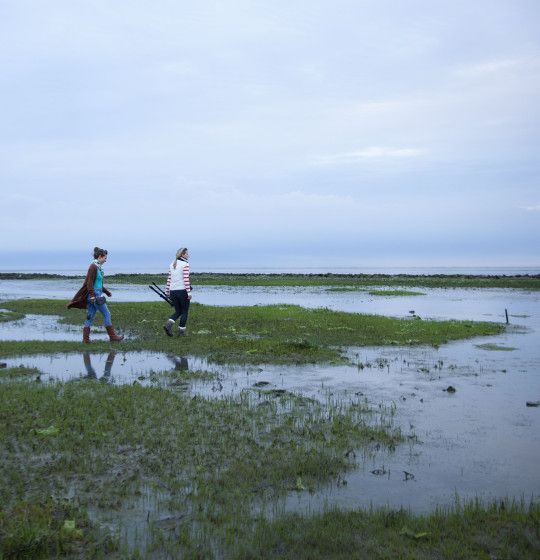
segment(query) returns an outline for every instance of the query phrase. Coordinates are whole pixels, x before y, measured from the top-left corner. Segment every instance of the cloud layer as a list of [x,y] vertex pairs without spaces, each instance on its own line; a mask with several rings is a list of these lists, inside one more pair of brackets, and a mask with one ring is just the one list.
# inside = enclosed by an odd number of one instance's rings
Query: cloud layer
[[497,265],[511,258],[527,265],[540,263],[539,174],[540,8],[536,1],[494,2],[369,2],[221,3],[202,1],[192,5],[170,1],[157,3],[60,1],[53,3],[7,0],[0,9],[0,64],[0,176],[5,210],[0,226],[4,250],[27,251],[53,247],[60,251],[93,246],[97,235],[108,247],[173,250],[180,241],[202,254],[223,252],[232,246],[241,247],[246,260],[261,251],[280,259],[284,251],[310,259],[312,246],[332,248],[349,259],[398,260],[468,263],[477,259]]

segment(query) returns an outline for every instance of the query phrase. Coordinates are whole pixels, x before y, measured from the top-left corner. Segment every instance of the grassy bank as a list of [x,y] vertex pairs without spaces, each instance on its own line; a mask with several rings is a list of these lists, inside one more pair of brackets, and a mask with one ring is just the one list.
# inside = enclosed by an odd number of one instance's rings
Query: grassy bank
[[[209,372],[153,372],[153,386],[112,386],[100,380],[50,384],[36,382],[37,372],[31,368],[3,368],[0,377],[0,558],[237,558],[241,559],[278,558],[401,558],[446,559],[463,558],[537,558],[540,551],[540,506],[500,504],[489,506],[476,505],[420,516],[400,511],[336,510],[311,514],[286,513],[286,499],[322,489],[335,491],[347,485],[347,474],[361,464],[407,443],[393,423],[394,407],[371,408],[362,396],[345,405],[330,399],[323,403],[291,393],[250,388],[237,396],[213,400],[190,395],[189,383],[215,379]],[[341,360],[340,347],[367,344],[441,344],[448,340],[499,333],[505,327],[492,323],[399,319],[285,305],[223,308],[193,304],[187,338],[166,338],[161,325],[171,309],[162,302],[110,303],[116,328],[135,337],[113,347],[125,350],[150,350],[206,356],[212,361],[255,363],[296,363]],[[77,342],[7,341],[0,344],[0,356],[61,351],[104,351],[112,346],[104,341],[87,346]],[[66,309],[66,302],[55,300],[16,300],[1,305],[21,315],[32,313],[61,316],[64,323],[82,324],[84,311]]]
[[[123,350],[146,350],[172,352],[181,351],[186,354],[202,356],[219,363],[303,363],[328,362],[342,360],[340,348],[348,346],[379,345],[415,345],[420,344],[439,345],[449,341],[471,337],[498,334],[504,330],[503,325],[487,322],[457,321],[425,321],[418,318],[402,319],[333,311],[326,309],[307,309],[292,305],[237,307],[222,307],[193,304],[190,309],[189,336],[181,339],[165,337],[162,326],[171,308],[160,302],[110,303],[115,327],[133,337],[121,344]],[[84,311],[66,309],[66,302],[55,300],[14,300],[2,304],[5,308],[21,313],[61,315],[62,321],[73,324],[83,324]],[[80,350],[83,344],[72,342],[35,342],[31,341],[13,342],[5,341],[0,348],[0,355],[6,356],[27,353]],[[91,348],[97,351],[109,347],[108,343],[93,343]]]
[[[291,493],[311,491],[333,482],[357,465],[354,449],[370,454],[381,446],[390,450],[403,439],[399,431],[392,428],[392,410],[373,412],[363,400],[347,405],[321,403],[288,393],[243,392],[239,397],[211,400],[191,397],[178,390],[174,377],[170,378],[171,387],[114,386],[95,382],[76,382],[54,385],[6,382],[0,384],[0,448],[2,459],[0,486],[1,515],[0,520],[0,557],[46,556],[65,549],[61,523],[54,523],[44,535],[42,526],[60,503],[68,510],[60,519],[71,519],[78,533],[69,535],[82,546],[100,550],[91,531],[109,517],[114,518],[119,554],[124,544],[140,550],[140,557],[212,557],[212,550],[228,551],[236,541],[249,539],[257,513]],[[122,535],[134,527],[138,535],[128,544]],[[89,522],[85,512],[91,508],[93,524]]]
[[0,484],[0,558],[237,558],[241,559],[276,558],[381,558],[465,558],[537,558],[540,550],[540,507],[504,503],[486,507],[477,505],[420,517],[403,511],[332,511],[310,515],[283,512],[284,496],[346,484],[347,472],[356,467],[364,454],[370,456],[401,445],[402,434],[392,426],[393,409],[372,411],[362,399],[345,406],[330,401],[321,403],[288,393],[279,396],[251,390],[233,398],[214,400],[194,398],[177,388],[174,376],[169,378],[170,387],[115,386],[89,381],[52,385],[7,382],[0,384],[0,451],[2,458]]
[[[481,275],[422,275],[350,274],[248,274],[202,273],[192,272],[191,277],[193,285],[260,286],[331,286],[354,287],[385,286],[447,288],[509,288],[533,290],[540,290],[540,275],[518,275],[514,276],[496,275],[487,276]],[[106,277],[108,283],[148,284],[154,282],[164,286],[167,274],[162,274],[113,274]],[[82,281],[83,276],[66,276],[55,274],[15,273],[0,273],[0,280],[18,279],[22,280],[39,279],[75,279],[79,277]]]
[[247,559],[263,558],[302,559],[310,560],[331,558],[336,560],[363,559],[446,559],[450,560],[491,559],[499,558],[520,560],[540,558],[540,505],[509,504],[501,502],[487,506],[475,503],[445,511],[441,511],[425,516],[416,516],[404,511],[381,511],[373,512],[359,511],[345,512],[336,510],[307,517],[302,515],[288,514],[274,521],[259,521],[252,539],[241,548],[236,558]]
[[4,322],[15,321],[24,317],[24,314],[20,313],[5,311],[0,311],[0,322]]

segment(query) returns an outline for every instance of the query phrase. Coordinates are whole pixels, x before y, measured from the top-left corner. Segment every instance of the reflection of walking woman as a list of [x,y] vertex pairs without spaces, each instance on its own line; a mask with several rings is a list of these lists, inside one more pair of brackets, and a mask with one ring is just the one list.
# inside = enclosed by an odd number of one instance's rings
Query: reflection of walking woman
[[[97,379],[97,375],[95,370],[92,365],[91,360],[91,356],[90,352],[86,351],[83,354],[83,360],[87,374],[86,378],[91,379]],[[104,371],[103,376],[100,378],[103,380],[108,380],[111,375],[111,371],[114,361],[116,355],[116,351],[112,349],[109,353],[106,359]]]
[[109,297],[111,297],[111,292],[103,286],[103,276],[102,265],[106,262],[108,251],[95,246],[94,251],[94,260],[90,265],[84,282],[82,286],[68,305],[68,308],[76,308],[87,309],[87,317],[84,323],[83,334],[83,343],[90,343],[90,328],[98,310],[103,316],[104,322],[110,341],[121,341],[124,337],[116,334],[112,325],[111,316],[107,306],[103,292]]
[[192,289],[190,283],[188,258],[189,258],[188,248],[182,248],[177,251],[175,260],[171,264],[169,268],[169,273],[167,281],[166,292],[170,297],[174,306],[175,310],[164,326],[164,330],[168,336],[173,336],[172,328],[176,320],[180,318],[178,330],[180,336],[185,336]]

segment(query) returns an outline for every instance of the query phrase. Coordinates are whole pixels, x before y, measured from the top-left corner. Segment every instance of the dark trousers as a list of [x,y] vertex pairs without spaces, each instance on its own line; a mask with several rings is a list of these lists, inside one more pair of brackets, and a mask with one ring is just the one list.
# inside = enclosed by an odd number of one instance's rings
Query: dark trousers
[[179,327],[185,327],[187,322],[188,317],[188,313],[190,301],[188,298],[187,290],[172,290],[170,293],[170,297],[174,306],[175,311],[170,317],[171,320],[176,321],[180,317]]

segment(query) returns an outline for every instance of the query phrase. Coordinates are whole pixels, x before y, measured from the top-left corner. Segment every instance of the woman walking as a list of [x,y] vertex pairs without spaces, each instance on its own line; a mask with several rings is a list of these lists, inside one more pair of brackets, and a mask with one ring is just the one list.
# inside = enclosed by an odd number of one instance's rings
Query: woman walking
[[95,246],[94,251],[94,260],[90,265],[84,282],[82,286],[68,305],[68,308],[74,308],[87,309],[87,315],[83,330],[83,343],[90,343],[90,329],[96,314],[99,311],[103,316],[104,322],[110,341],[116,342],[123,340],[124,337],[116,334],[112,325],[111,316],[105,301],[104,292],[110,298],[112,294],[103,284],[103,275],[102,266],[107,260],[108,251]]
[[189,255],[187,248],[182,248],[177,251],[176,256],[169,268],[169,273],[167,281],[166,292],[172,300],[175,310],[163,327],[168,336],[173,336],[172,328],[178,318],[180,319],[178,329],[179,336],[186,336],[186,327],[192,288],[190,284],[189,269],[189,265],[188,261]]

